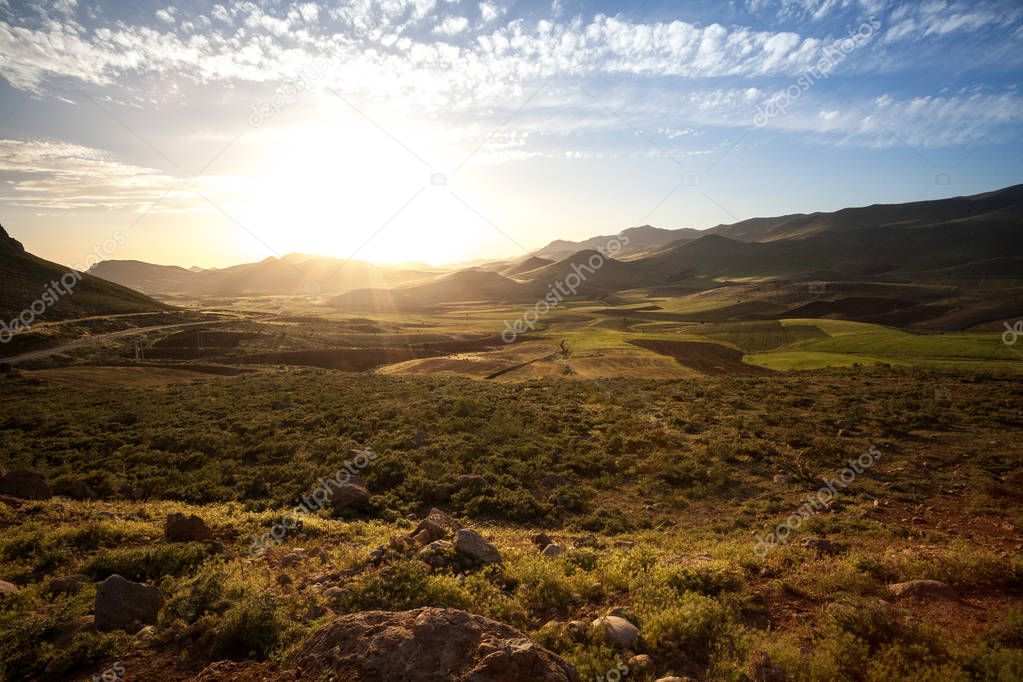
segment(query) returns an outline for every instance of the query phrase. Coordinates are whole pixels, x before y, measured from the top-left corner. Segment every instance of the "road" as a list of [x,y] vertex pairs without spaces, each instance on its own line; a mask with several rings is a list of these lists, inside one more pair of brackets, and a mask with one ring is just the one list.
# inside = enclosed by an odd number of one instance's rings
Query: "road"
[[13,364],[30,360],[39,359],[71,350],[117,338],[165,330],[219,324],[223,324],[225,320],[169,324],[129,329],[88,337],[54,347],[32,351],[9,357],[0,358],[0,363]]

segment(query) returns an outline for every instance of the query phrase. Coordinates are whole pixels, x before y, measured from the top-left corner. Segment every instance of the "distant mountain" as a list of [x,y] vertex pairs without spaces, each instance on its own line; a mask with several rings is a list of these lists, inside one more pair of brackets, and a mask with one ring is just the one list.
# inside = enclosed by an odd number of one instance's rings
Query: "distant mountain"
[[[883,227],[914,228],[990,215],[1006,210],[1019,212],[1023,204],[1023,184],[972,196],[897,204],[879,204],[836,211],[750,219],[731,224],[723,224],[704,230],[685,228],[671,230],[647,226],[627,229],[622,234],[628,237],[630,243],[617,257],[630,260],[651,255],[660,247],[675,246],[709,235],[719,235],[739,242],[766,242],[807,237],[826,232],[842,232]],[[584,249],[594,249],[604,245],[614,236],[598,236],[579,242],[555,240],[532,255],[551,258],[563,258]]]
[[[171,308],[135,291],[87,274],[68,276],[70,268],[40,258],[29,253],[0,226],[0,318],[6,323],[36,303],[36,321],[49,321],[98,315],[158,311]],[[54,281],[60,285],[59,289],[53,285]],[[61,293],[68,290],[72,293]]]
[[282,258],[270,257],[258,262],[217,269],[189,269],[134,261],[112,260],[102,261],[89,270],[92,275],[157,296],[277,294],[302,294],[339,293],[365,287],[392,286],[411,281],[436,277],[438,273],[432,270],[415,270],[373,265],[364,261],[347,260],[304,254],[290,254]]
[[347,311],[393,312],[412,311],[432,308],[442,304],[473,302],[507,302],[528,300],[537,296],[530,287],[493,272],[472,268],[447,275],[433,282],[411,286],[386,289],[374,288],[355,290],[333,298],[328,303],[333,307]]
[[511,277],[539,269],[555,262],[551,259],[534,256],[530,256],[504,268],[499,271],[503,276]]
[[550,286],[560,282],[565,283],[568,276],[574,273],[576,277],[571,282],[578,278],[579,282],[575,290],[582,295],[600,295],[662,282],[663,278],[658,277],[656,273],[638,263],[620,261],[604,256],[595,250],[583,250],[549,265],[523,274],[536,289],[547,291]]
[[534,253],[535,256],[551,259],[563,259],[581,251],[605,248],[609,242],[622,236],[629,240],[615,257],[620,259],[639,254],[653,247],[660,246],[683,239],[694,239],[704,235],[701,231],[688,228],[672,230],[645,225],[638,227],[628,228],[618,235],[602,235],[578,242],[562,240],[556,240]]

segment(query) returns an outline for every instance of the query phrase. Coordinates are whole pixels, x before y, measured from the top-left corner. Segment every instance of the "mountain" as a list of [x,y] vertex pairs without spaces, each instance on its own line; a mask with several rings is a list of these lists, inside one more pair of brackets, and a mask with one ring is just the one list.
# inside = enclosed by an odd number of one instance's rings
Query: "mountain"
[[433,282],[411,286],[387,289],[371,288],[352,291],[331,299],[328,304],[344,311],[371,311],[375,312],[412,311],[432,308],[441,304],[475,302],[503,302],[527,300],[537,297],[534,289],[499,274],[476,268],[471,268],[447,275]]
[[508,277],[512,277],[538,269],[554,263],[551,259],[534,256],[530,256],[499,270],[500,274]]
[[190,269],[146,263],[138,261],[110,260],[99,262],[88,271],[95,276],[157,296],[228,295],[262,294],[339,293],[365,287],[391,286],[438,276],[435,271],[380,266],[361,261],[340,259],[304,254],[290,254],[281,258],[269,257],[261,261],[216,269]]
[[35,306],[35,319],[49,321],[99,315],[167,310],[171,308],[135,291],[87,274],[76,273],[69,268],[40,258],[27,252],[21,243],[14,239],[0,225],[0,280],[4,284],[0,288],[0,317],[6,325],[15,317]]
[[[663,278],[657,276],[655,272],[637,262],[624,262],[604,256],[595,250],[583,250],[542,268],[525,273],[519,277],[526,278],[537,289],[545,291],[553,284],[560,282],[571,285],[577,277],[580,282],[575,287],[576,291],[583,295],[603,295],[614,292],[662,282]],[[570,281],[566,280],[573,272],[576,276]]]
[[634,255],[638,255],[651,248],[660,246],[683,239],[693,239],[705,234],[698,230],[687,228],[672,230],[645,225],[626,229],[619,235],[606,235],[594,237],[580,242],[561,240],[553,241],[532,255],[549,259],[563,259],[581,251],[604,248],[610,241],[622,237],[623,247],[618,254],[618,258],[627,258]]
[[[617,257],[631,260],[646,257],[708,235],[717,235],[741,242],[767,242],[801,238],[828,232],[844,232],[883,227],[902,228],[925,227],[940,223],[991,216],[1006,210],[1018,213],[1023,205],[1023,184],[971,196],[896,204],[878,204],[835,211],[750,219],[731,224],[723,224],[704,230],[685,228],[671,230],[647,226],[627,229],[622,233],[630,242]],[[532,255],[550,258],[563,258],[584,249],[594,249],[605,245],[613,236],[604,235],[577,242],[555,240]]]

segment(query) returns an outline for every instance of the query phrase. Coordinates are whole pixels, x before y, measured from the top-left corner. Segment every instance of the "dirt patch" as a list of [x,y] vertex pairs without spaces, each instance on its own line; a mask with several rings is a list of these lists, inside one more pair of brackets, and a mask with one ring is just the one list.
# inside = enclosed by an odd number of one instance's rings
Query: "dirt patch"
[[681,364],[705,374],[716,375],[760,375],[771,374],[772,370],[743,363],[743,352],[713,343],[641,339],[629,341],[634,345],[673,358]]

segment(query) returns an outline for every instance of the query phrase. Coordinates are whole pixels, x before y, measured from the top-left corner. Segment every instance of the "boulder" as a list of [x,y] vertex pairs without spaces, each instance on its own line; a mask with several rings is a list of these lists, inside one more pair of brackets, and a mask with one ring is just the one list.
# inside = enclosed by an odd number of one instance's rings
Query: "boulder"
[[468,529],[463,529],[457,532],[454,546],[456,551],[479,563],[488,564],[501,563],[502,559],[496,547],[481,536],[478,532]]
[[186,516],[180,513],[172,513],[167,518],[165,525],[165,536],[168,542],[200,542],[214,539],[211,530],[201,518],[195,515]]
[[443,539],[449,536],[454,536],[462,527],[453,517],[435,508],[433,508],[412,533],[412,537],[418,538],[425,531],[426,544]]
[[819,537],[807,537],[799,543],[802,546],[813,550],[819,555],[835,555],[844,551],[849,547],[846,544],[835,542]]
[[158,614],[163,602],[162,595],[158,589],[144,584],[133,582],[115,574],[103,581],[97,589],[95,600],[95,624],[99,631],[122,630],[135,633],[141,626],[156,623]]
[[935,580],[912,580],[906,582],[888,585],[888,590],[894,599],[908,598],[913,599],[942,599],[957,600],[958,596],[948,584]]
[[55,483],[53,491],[56,495],[69,498],[75,500],[94,500],[99,498],[96,493],[87,482],[78,479],[70,480],[64,480]]
[[553,543],[553,540],[544,532],[535,533],[531,538],[531,540],[541,551],[549,545]]
[[501,623],[456,609],[422,608],[413,611],[399,612],[370,611],[340,616],[313,634],[295,657],[304,675],[314,680],[329,677],[348,682],[559,682],[579,682],[579,677],[573,666],[532,641],[521,632]]
[[555,558],[564,554],[565,550],[562,546],[553,543],[545,547],[541,553],[542,556],[546,558]]
[[627,620],[618,616],[607,616],[593,620],[591,627],[597,636],[602,636],[608,644],[621,649],[630,649],[634,648],[639,636],[639,629]]
[[340,511],[354,507],[360,507],[366,505],[370,500],[370,494],[367,488],[362,484],[358,482],[348,482],[334,489],[330,497],[330,504],[334,511]]
[[48,584],[48,592],[52,594],[71,594],[76,593],[83,587],[90,582],[88,576],[80,574],[53,578]]
[[23,469],[11,471],[0,477],[0,494],[22,499],[37,500],[43,500],[48,499],[52,496],[52,492],[43,475],[39,472]]

